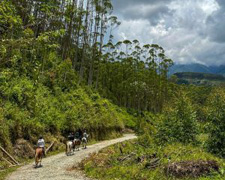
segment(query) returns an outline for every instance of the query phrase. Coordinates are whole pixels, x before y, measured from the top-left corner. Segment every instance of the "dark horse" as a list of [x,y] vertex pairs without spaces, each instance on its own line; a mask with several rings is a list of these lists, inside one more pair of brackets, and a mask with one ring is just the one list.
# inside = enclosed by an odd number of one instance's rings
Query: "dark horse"
[[41,163],[43,155],[43,149],[39,147],[40,148],[36,148],[35,153],[35,164],[37,168],[39,166],[40,168],[41,164]]
[[79,151],[80,146],[81,144],[81,140],[79,139],[75,139],[74,142],[74,146],[75,148],[74,149]]

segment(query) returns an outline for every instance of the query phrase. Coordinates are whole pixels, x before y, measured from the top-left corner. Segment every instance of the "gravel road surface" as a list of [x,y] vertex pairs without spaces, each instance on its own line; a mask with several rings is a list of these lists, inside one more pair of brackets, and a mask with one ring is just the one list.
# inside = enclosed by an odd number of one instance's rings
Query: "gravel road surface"
[[83,172],[73,170],[75,171],[68,171],[68,169],[79,164],[82,160],[89,156],[89,154],[96,152],[97,152],[102,149],[113,144],[114,144],[128,140],[134,139],[137,137],[133,134],[127,134],[120,138],[111,140],[103,141],[99,143],[92,145],[88,146],[85,150],[81,149],[80,151],[76,151],[73,156],[66,156],[65,153],[61,153],[57,155],[49,157],[43,159],[42,162],[43,167],[39,168],[34,168],[34,163],[26,165],[20,168],[7,177],[6,180],[91,180],[81,173]]

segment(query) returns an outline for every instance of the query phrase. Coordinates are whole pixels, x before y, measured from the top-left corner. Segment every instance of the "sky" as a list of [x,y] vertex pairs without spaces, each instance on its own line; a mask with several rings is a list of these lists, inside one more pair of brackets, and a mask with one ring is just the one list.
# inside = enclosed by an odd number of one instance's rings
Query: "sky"
[[121,22],[121,25],[113,32],[116,40],[123,40],[127,39],[131,40],[138,39],[143,44],[147,44],[156,43],[163,47],[166,51],[166,55],[176,63],[182,64],[197,63],[208,65],[225,65],[225,0],[111,0],[114,6],[114,10],[113,14],[116,15]]

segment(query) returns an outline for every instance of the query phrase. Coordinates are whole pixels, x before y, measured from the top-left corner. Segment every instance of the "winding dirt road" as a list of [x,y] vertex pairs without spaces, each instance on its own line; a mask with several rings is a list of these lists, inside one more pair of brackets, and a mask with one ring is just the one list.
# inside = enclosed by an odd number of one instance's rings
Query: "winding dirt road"
[[134,139],[137,137],[133,134],[125,134],[124,137],[116,139],[104,141],[97,144],[91,145],[85,150],[81,150],[77,152],[72,156],[67,156],[63,153],[43,159],[42,163],[43,167],[41,168],[34,168],[34,163],[24,166],[20,168],[16,171],[7,177],[6,180],[90,180],[90,179],[84,176],[81,172],[77,171],[69,171],[67,170],[80,162],[87,157],[92,153],[97,152],[103,148],[104,148],[113,144],[114,144],[128,140]]

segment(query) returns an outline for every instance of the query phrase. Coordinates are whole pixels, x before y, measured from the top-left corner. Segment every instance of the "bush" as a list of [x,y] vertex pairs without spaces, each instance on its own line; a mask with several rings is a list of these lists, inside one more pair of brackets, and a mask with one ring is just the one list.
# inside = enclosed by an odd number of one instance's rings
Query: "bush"
[[196,142],[196,137],[198,133],[198,126],[196,118],[196,114],[194,110],[190,101],[185,94],[181,94],[178,98],[176,98],[174,105],[171,106],[173,107],[168,107],[165,111],[164,115],[162,119],[161,123],[159,123],[157,135],[156,134],[159,143],[171,142],[175,142],[188,143]]
[[137,125],[138,129],[139,137],[138,136],[138,141],[142,146],[147,147],[152,147],[155,143],[154,138],[156,133],[156,129],[154,123],[156,123],[158,118],[161,118],[157,116],[152,114],[153,113],[145,112],[143,116],[145,117],[140,118]]
[[3,110],[4,109],[0,108],[0,146],[3,146],[7,148],[8,149],[11,145],[11,144],[9,136],[9,129],[8,125],[5,120],[3,116]]
[[207,144],[208,151],[223,157],[225,157],[225,145],[224,141],[225,137],[225,91],[222,89],[218,89],[211,93],[211,94],[208,100],[208,119],[210,123],[209,130],[209,136]]

